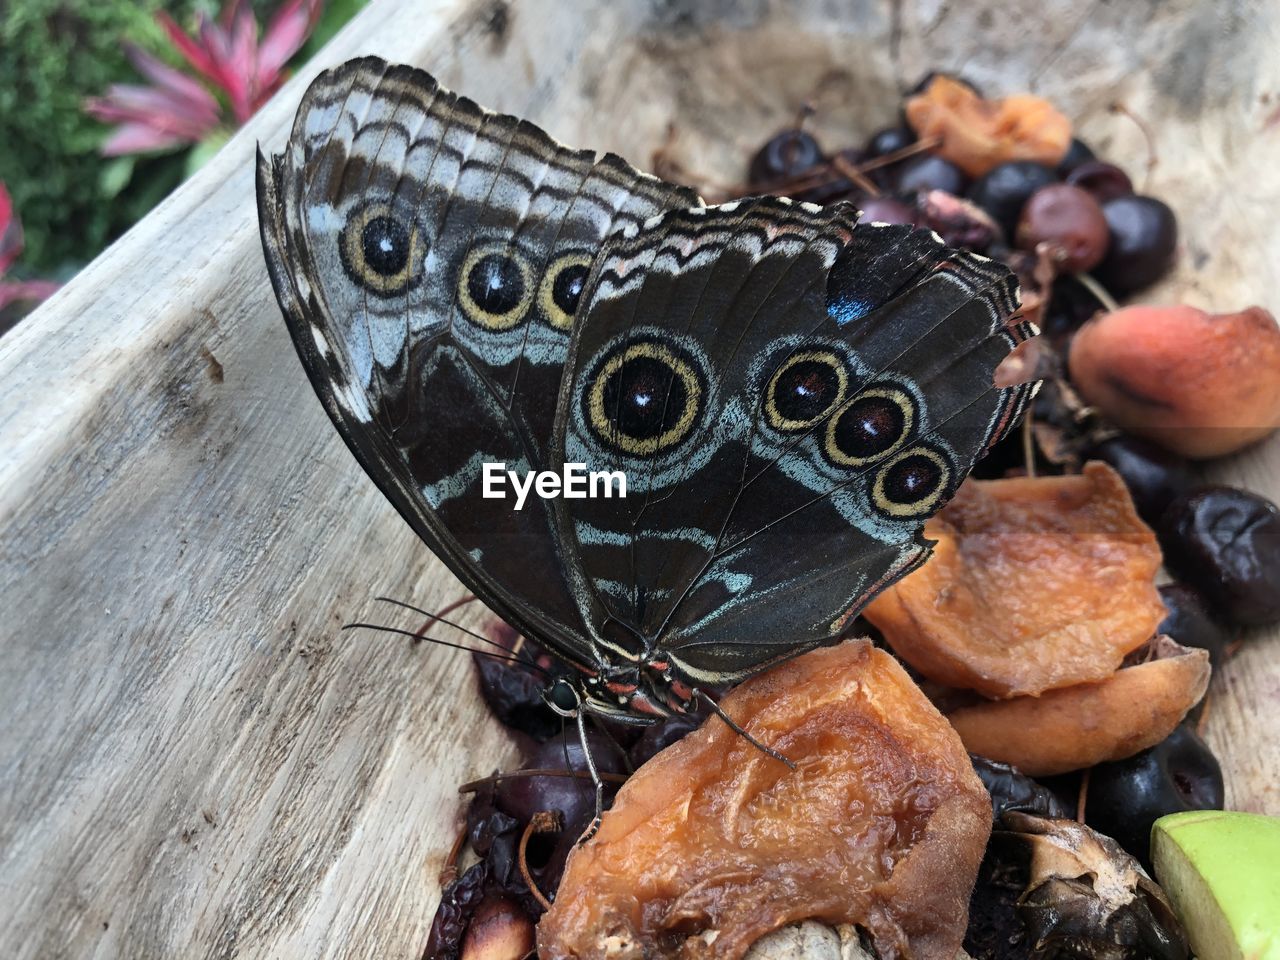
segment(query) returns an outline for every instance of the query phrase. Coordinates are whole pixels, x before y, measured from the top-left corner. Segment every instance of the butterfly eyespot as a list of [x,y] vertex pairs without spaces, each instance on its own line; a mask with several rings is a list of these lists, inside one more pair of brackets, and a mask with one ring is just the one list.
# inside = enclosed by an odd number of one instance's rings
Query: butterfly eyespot
[[942,503],[953,475],[953,470],[947,457],[937,450],[926,446],[915,446],[899,453],[878,469],[872,487],[872,499],[877,509],[894,518],[916,518],[932,514]]
[[417,224],[397,213],[388,203],[373,203],[357,209],[349,218],[340,236],[339,251],[344,269],[350,279],[364,289],[378,296],[389,297],[400,295],[416,284],[420,278],[426,245]]
[[542,315],[553,328],[563,331],[570,330],[592,262],[591,256],[584,253],[575,253],[562,256],[552,263],[544,275],[539,287],[538,300]]
[[841,358],[831,351],[811,350],[793,354],[773,373],[765,392],[765,410],[770,424],[777,430],[789,432],[804,430],[818,422],[845,399],[849,377]]
[[515,249],[506,245],[486,245],[472,250],[464,260],[458,275],[458,300],[467,319],[486,329],[499,331],[513,329],[526,317],[533,293],[531,270],[525,257]]
[[852,467],[863,466],[892,454],[905,444],[912,432],[917,416],[915,401],[906,391],[894,386],[872,386],[862,391],[828,422],[824,440],[824,450],[828,458],[837,466]]
[[587,420],[596,436],[605,444],[636,456],[648,456],[670,450],[689,436],[702,409],[704,388],[694,362],[666,344],[653,341],[640,341],[627,344],[606,357],[586,392]]

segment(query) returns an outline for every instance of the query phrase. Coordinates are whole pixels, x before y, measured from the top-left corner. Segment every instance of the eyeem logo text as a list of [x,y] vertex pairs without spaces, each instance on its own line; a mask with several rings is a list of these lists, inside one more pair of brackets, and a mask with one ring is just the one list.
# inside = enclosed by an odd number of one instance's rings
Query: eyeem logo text
[[616,494],[619,498],[626,498],[626,474],[621,471],[588,471],[584,463],[564,463],[560,474],[552,471],[526,472],[522,478],[516,471],[507,471],[505,462],[485,462],[483,466],[482,497],[490,499],[504,499],[508,496],[505,487],[508,482],[515,493],[515,511],[521,510],[531,490],[544,500],[559,497],[578,499],[602,497],[611,498]]

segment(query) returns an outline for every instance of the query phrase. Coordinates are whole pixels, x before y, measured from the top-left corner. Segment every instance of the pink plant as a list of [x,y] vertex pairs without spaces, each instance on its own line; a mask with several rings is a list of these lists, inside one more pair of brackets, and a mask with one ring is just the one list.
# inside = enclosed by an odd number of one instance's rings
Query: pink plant
[[248,0],[232,0],[216,22],[201,14],[195,35],[189,35],[163,10],[156,15],[174,47],[205,83],[164,63],[129,43],[125,47],[126,55],[150,85],[113,84],[104,97],[87,100],[86,109],[93,117],[118,126],[102,147],[103,154],[110,156],[159,150],[201,142],[223,124],[223,105],[208,86],[225,96],[235,126],[244,123],[284,83],[285,66],[313,30],[321,12],[322,0],[289,0],[273,15],[259,44],[259,26]]
[[21,252],[23,245],[23,235],[20,222],[14,213],[11,198],[4,184],[0,181],[0,310],[17,301],[41,301],[51,295],[58,287],[57,283],[42,280],[20,281],[4,281],[3,275]]

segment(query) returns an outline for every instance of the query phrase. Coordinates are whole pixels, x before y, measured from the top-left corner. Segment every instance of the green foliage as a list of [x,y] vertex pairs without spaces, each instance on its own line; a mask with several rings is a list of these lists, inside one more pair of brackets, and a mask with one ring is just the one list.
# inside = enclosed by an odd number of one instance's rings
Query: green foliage
[[[110,129],[82,111],[85,98],[104,94],[112,83],[144,83],[123,55],[121,41],[127,38],[176,65],[181,64],[153,17],[157,9],[167,9],[181,24],[191,24],[197,11],[216,16],[225,0],[0,0],[0,179],[6,183],[24,227],[27,245],[20,264],[24,273],[68,275],[134,223],[215,152],[224,139],[163,155],[102,158],[98,152]],[[328,0],[316,32],[295,61],[302,62],[337,31],[367,0]],[[283,0],[252,0],[264,26]]]
[[[102,159],[97,152],[108,128],[82,113],[83,98],[104,92],[112,82],[137,82],[137,76],[122,54],[121,41],[125,36],[156,50],[163,46],[153,15],[162,0],[13,0],[0,6],[0,161],[0,176],[9,188],[26,234],[25,268],[48,272],[85,262],[182,179],[182,159],[161,157],[138,160],[135,171]],[[193,8],[190,3],[165,3],[176,15],[186,15]]]

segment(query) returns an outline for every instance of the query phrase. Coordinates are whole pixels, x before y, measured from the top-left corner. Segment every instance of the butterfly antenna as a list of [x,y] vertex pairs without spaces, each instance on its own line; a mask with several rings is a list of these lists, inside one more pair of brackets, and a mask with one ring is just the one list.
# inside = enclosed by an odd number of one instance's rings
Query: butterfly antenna
[[453,628],[466,635],[482,643],[495,647],[532,668],[539,669],[532,659],[522,656],[517,652],[496,641],[443,616],[443,613],[450,612],[462,603],[449,604],[441,613],[432,613],[406,602],[383,596],[377,596],[375,601],[388,603],[411,611],[427,618],[429,622],[437,622]]
[[774,759],[784,763],[789,769],[794,770],[798,769],[797,764],[782,754],[757,740],[728,715],[716,701],[704,692],[698,689],[694,689],[691,696],[695,699],[701,699],[732,730],[762,752]]
[[446,641],[417,632],[390,626],[363,622],[343,624],[342,631],[363,628],[403,636],[415,641],[425,641],[433,644],[487,657],[517,663],[541,673],[550,680],[550,675],[546,670],[519,657],[511,654],[502,654],[484,650],[478,650],[462,644]]

